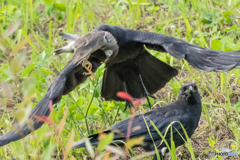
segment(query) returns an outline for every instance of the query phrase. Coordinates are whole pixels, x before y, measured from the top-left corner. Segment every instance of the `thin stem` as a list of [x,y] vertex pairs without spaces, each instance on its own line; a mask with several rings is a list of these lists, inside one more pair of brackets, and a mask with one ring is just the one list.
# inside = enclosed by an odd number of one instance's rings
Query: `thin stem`
[[[78,104],[73,98],[69,92],[68,94],[72,99],[74,102],[78,107],[78,108],[83,116],[84,116],[84,113],[83,112]],[[84,117],[84,118],[85,118],[86,117]]]
[[103,128],[105,128],[107,121],[110,121],[107,115],[106,114],[106,113],[103,108],[102,106],[99,107],[102,109],[103,113],[107,120],[106,121],[102,120],[104,121],[104,125]]
[[[134,117],[135,117],[133,113],[132,108],[130,108],[130,113],[131,113],[128,125],[127,135],[126,138],[126,142],[129,140],[131,132],[131,129]],[[129,152],[127,147],[126,146],[125,151],[126,155],[124,159],[125,160],[127,160],[127,155]]]
[[90,135],[90,132],[87,120],[87,116],[88,112],[93,100],[93,96],[95,92],[95,89],[94,89],[92,97],[87,109],[87,111],[85,115],[85,119],[86,125],[88,131],[88,135]]
[[98,77],[96,85],[93,92],[92,97],[89,104],[86,112],[85,117],[86,126],[88,131],[88,135],[90,136],[90,132],[88,124],[87,119],[88,112],[92,103],[96,89],[98,85],[98,83],[99,77]]
[[118,115],[120,109],[120,105],[117,111],[116,115],[112,124],[114,124]]

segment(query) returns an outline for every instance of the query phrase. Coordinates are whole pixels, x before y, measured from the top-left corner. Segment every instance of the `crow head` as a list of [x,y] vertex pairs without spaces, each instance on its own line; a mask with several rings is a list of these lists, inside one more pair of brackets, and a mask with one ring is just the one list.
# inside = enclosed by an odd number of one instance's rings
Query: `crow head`
[[100,25],[95,28],[95,30],[105,31],[108,32],[116,39],[118,46],[121,46],[121,44],[125,44],[126,42],[126,32],[124,28],[119,26],[113,26],[102,24],[104,25]]
[[197,88],[196,84],[192,83],[185,83],[187,84],[183,84],[181,87],[179,95],[179,99],[183,99],[183,100],[191,103],[198,102],[200,100],[200,96],[198,92],[198,88]]

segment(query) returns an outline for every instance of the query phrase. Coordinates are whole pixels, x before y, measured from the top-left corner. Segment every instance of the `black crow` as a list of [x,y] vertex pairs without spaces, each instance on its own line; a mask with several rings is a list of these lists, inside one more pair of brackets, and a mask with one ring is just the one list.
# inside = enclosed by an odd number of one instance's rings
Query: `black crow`
[[[171,134],[171,129],[167,129],[171,123],[171,122],[178,121],[182,124],[186,131],[189,138],[191,137],[198,125],[202,111],[202,107],[199,93],[196,85],[192,83],[188,83],[183,85],[182,84],[178,98],[176,101],[168,105],[154,109],[144,114],[138,115],[133,119],[132,125],[132,129],[137,126],[141,126],[141,128],[135,131],[130,133],[130,138],[135,138],[145,136],[144,143],[140,146],[146,151],[154,151],[155,149],[152,139],[160,151],[160,155],[161,154],[168,151],[166,144],[162,141],[161,137],[157,132],[153,126],[150,121],[154,123],[163,136],[167,130],[165,139],[170,146]],[[110,130],[103,132],[107,134],[115,130],[122,133],[120,134],[114,133],[114,139],[111,145],[116,145],[121,146],[125,145],[121,142],[126,140],[127,131],[129,123],[129,119],[125,119],[113,125]],[[182,137],[186,140],[186,137],[183,130],[181,126],[178,122],[174,122],[172,126],[172,130],[173,140],[175,143],[175,148],[185,143]],[[90,143],[94,146],[98,145],[98,133],[90,136],[89,135]],[[81,143],[74,146],[75,148],[85,147],[85,143]],[[146,123],[148,124],[149,132],[147,128]],[[156,154],[153,159],[157,159]],[[149,130],[151,134],[150,137]],[[179,132],[181,135],[180,137]]]
[[[196,46],[175,38],[151,32],[144,32],[122,28],[118,26],[100,25],[93,30],[94,32],[99,31],[104,31],[110,33],[116,40],[119,48],[118,53],[106,62],[105,70],[103,80],[101,95],[106,100],[112,100],[121,101],[123,100],[115,95],[119,91],[124,91],[136,98],[146,97],[149,102],[148,96],[153,97],[151,94],[156,93],[159,89],[163,88],[170,79],[178,74],[177,70],[165,63],[152,56],[144,47],[162,52],[167,52],[174,57],[180,59],[184,58],[194,67],[202,71],[208,72],[213,71],[219,71],[223,72],[231,70],[231,69],[240,67],[240,51],[227,52],[221,51],[217,51]],[[75,35],[65,33],[59,34],[65,38],[73,40],[67,47],[72,46],[78,42],[82,37]],[[74,52],[74,54],[78,54],[78,52],[71,50],[65,50],[65,52]],[[54,51],[54,53],[58,54],[59,49]],[[62,53],[64,46],[59,53]],[[125,104],[129,106],[129,103]]]
[[[55,104],[60,100],[62,96],[72,91],[77,86],[87,79],[88,75],[83,74],[88,71],[91,74],[90,68],[92,67],[93,72],[104,62],[106,62],[106,67],[104,74],[101,95],[107,100],[123,101],[124,100],[116,96],[117,91],[124,91],[136,98],[146,97],[149,103],[148,97],[155,93],[160,89],[164,87],[167,82],[173,77],[177,75],[178,71],[167,64],[157,59],[148,52],[145,47],[163,52],[167,52],[176,58],[184,58],[197,69],[208,72],[211,71],[227,71],[240,66],[240,51],[227,52],[221,51],[216,51],[199,47],[178,39],[155,33],[149,32],[144,32],[121,28],[123,27],[104,25],[100,25],[87,35],[82,37],[75,35],[64,33],[60,34],[64,37],[73,40],[68,46],[53,51],[53,53],[58,54],[64,52],[74,52],[73,58],[59,74],[45,95],[32,111],[29,118],[33,120],[33,128],[29,129],[27,122],[22,126],[16,126],[16,133],[11,131],[2,137],[0,137],[0,147],[10,142],[20,139],[30,133],[33,129],[37,129],[42,126],[43,122],[38,122],[31,116],[34,114],[38,116],[44,115],[48,117],[49,113],[48,105],[51,100]],[[125,106],[130,106],[128,101]],[[83,62],[87,62],[80,65],[78,64]],[[90,35],[91,43],[88,39]]]

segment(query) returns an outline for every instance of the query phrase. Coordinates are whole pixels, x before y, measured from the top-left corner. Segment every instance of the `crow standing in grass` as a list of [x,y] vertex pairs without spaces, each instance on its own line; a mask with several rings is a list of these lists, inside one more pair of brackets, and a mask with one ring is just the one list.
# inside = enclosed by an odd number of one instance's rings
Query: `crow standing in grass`
[[[166,140],[170,146],[171,134],[171,128],[167,131],[169,124],[174,121],[178,121],[182,124],[185,129],[187,133],[189,138],[191,137],[198,125],[200,118],[202,110],[201,102],[199,93],[196,85],[192,83],[188,83],[183,85],[182,84],[178,98],[176,101],[166,106],[157,108],[153,110],[144,114],[136,116],[133,120],[132,127],[133,128],[137,126],[141,126],[141,129],[135,131],[130,134],[130,139],[140,137],[145,136],[144,142],[142,146],[145,151],[151,151],[155,150],[152,138],[160,151],[160,155],[164,156],[165,152],[169,152],[164,142],[159,146],[162,140],[160,136],[150,122],[151,120],[155,124],[159,131],[164,135],[167,130],[166,139]],[[114,139],[112,145],[117,144],[119,147],[124,145],[119,141],[125,141],[127,136],[122,136],[127,135],[127,131],[129,123],[129,119],[124,120],[119,122],[111,126],[111,130],[103,132],[109,134],[112,130],[119,130],[123,135],[115,134],[114,135]],[[181,137],[182,135],[186,141],[186,138],[184,132],[180,124],[176,122],[172,125],[173,132],[172,130],[173,140],[175,142],[175,146],[177,147],[185,143]],[[89,136],[90,142],[93,146],[98,145],[98,134],[93,135]],[[76,148],[85,147],[85,143],[82,143],[75,146]],[[152,135],[150,136],[143,117],[144,117],[148,125],[149,129]],[[155,154],[154,159],[157,159],[157,156]],[[179,132],[181,135],[180,137]]]
[[[119,91],[124,91],[136,98],[146,97],[149,102],[148,97],[155,93],[160,89],[164,87],[166,83],[178,74],[177,70],[156,58],[149,53],[146,48],[162,52],[166,52],[178,59],[184,58],[194,67],[205,72],[216,71],[220,71],[224,72],[236,68],[240,68],[240,51],[227,52],[221,51],[216,51],[209,49],[199,47],[178,39],[155,33],[149,32],[144,32],[122,28],[117,26],[101,25],[93,30],[88,34],[82,37],[75,35],[64,33],[60,34],[65,38],[72,40],[70,44],[62,48],[53,51],[54,54],[59,54],[65,52],[70,52],[74,53],[73,58],[59,74],[50,87],[45,95],[32,111],[29,117],[33,122],[33,126],[35,130],[42,126],[43,122],[37,122],[32,115],[42,116],[43,115],[48,116],[50,112],[48,106],[51,100],[55,104],[61,99],[62,95],[68,94],[77,86],[86,80],[86,78],[94,72],[104,62],[106,63],[101,94],[107,100],[124,101],[115,95]],[[27,122],[22,126],[17,126],[15,132],[12,131],[0,138],[0,147],[8,143],[22,138],[27,135],[33,130],[29,128]],[[129,101],[125,107],[130,106]]]

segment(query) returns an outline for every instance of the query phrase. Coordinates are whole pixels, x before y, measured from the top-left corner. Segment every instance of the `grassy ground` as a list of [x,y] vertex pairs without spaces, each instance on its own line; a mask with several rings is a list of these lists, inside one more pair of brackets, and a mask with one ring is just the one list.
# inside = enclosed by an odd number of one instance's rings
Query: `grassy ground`
[[[69,0],[41,0],[37,1],[27,0],[18,1],[10,0],[6,2],[0,0],[0,74],[0,136],[10,130],[16,120],[21,121],[25,119],[31,109],[41,99],[56,76],[71,58],[71,54],[63,54],[59,56],[52,56],[50,51],[66,44],[57,34],[61,31],[83,35],[87,33],[97,25],[104,24],[118,25],[128,28],[155,32],[172,36],[203,47],[228,51],[240,49],[239,35],[240,31],[240,2],[236,0],[147,0],[134,1],[126,0],[119,1],[113,0],[91,1],[83,0],[79,1]],[[203,73],[191,67],[186,61],[175,59],[168,54],[151,51],[153,55],[179,70],[178,76],[172,79],[168,85],[156,94],[158,99],[152,102],[156,107],[168,104],[176,99],[182,83],[193,82],[198,85],[202,100],[203,112],[199,126],[191,139],[191,146],[181,146],[176,151],[167,155],[168,159],[223,159],[239,159],[240,157],[219,156],[210,157],[210,152],[224,149],[230,149],[234,152],[240,152],[240,99],[239,94],[240,70],[236,69],[226,73]],[[96,81],[87,80],[68,95],[64,96],[60,102],[54,106],[52,117],[55,123],[59,124],[63,117],[64,109],[69,108],[61,137],[61,141],[64,147],[59,146],[59,140],[54,136],[45,137],[45,134],[54,131],[53,127],[45,125],[38,131],[24,139],[0,148],[0,159],[62,159],[68,151],[71,137],[77,140],[106,128],[118,121],[129,117],[129,112],[123,112],[124,104],[117,102],[106,102],[100,96],[103,66],[95,73]],[[69,151],[68,159],[86,159],[91,153],[91,149],[74,149]],[[144,154],[137,147],[136,154]],[[148,105],[144,105],[144,110],[149,110]],[[141,110],[136,114],[145,112]],[[15,28],[11,27],[14,23]],[[104,155],[105,151],[100,153]]]

